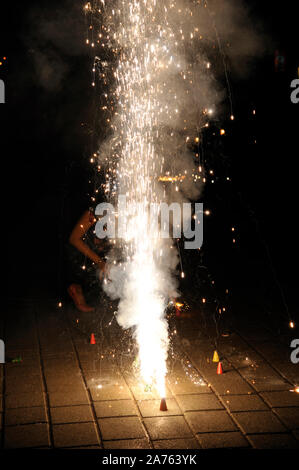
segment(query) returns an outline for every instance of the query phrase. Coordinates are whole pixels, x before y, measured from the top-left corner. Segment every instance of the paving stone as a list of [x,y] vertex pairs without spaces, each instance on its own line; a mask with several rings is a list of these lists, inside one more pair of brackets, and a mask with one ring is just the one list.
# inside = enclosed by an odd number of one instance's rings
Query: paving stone
[[270,411],[252,411],[250,412],[241,412],[233,413],[234,417],[245,433],[255,434],[258,433],[268,433],[272,432],[274,433],[285,432],[286,428],[282,425],[275,415]]
[[71,373],[68,371],[75,369],[77,372],[78,368],[78,365],[75,354],[71,353],[73,354],[67,353],[69,354],[61,354],[57,355],[51,354],[47,355],[43,355],[43,363],[46,371],[49,370],[54,370],[54,373],[59,367],[59,370],[67,373]]
[[127,450],[134,449],[150,449],[152,448],[149,442],[145,439],[131,439],[129,440],[124,440],[108,441],[104,441],[103,445],[105,449],[129,449]]
[[[28,334],[28,336],[16,338],[15,336],[9,339],[6,339],[5,343],[6,347],[6,354],[7,358],[17,355],[34,355],[38,356],[39,352],[39,348],[36,339],[32,335]],[[17,354],[14,353],[17,351]]]
[[178,395],[177,400],[183,412],[189,411],[212,410],[223,409],[223,405],[222,405],[214,394],[202,394],[198,395]]
[[57,424],[53,425],[54,447],[69,447],[86,446],[90,446],[99,444],[95,426],[94,423],[75,423],[71,424]]
[[161,401],[160,399],[156,400],[147,400],[138,402],[138,406],[143,417],[148,417],[163,416],[163,417],[171,415],[182,415],[182,412],[177,403],[175,399],[171,398],[166,400],[167,406],[167,411],[160,411],[160,405]]
[[114,400],[131,399],[131,394],[129,389],[125,381],[121,376],[105,375],[95,378],[93,373],[92,376],[87,376],[87,385],[90,391],[93,401],[105,401]]
[[219,410],[221,411],[208,411],[186,412],[185,417],[187,421],[195,433],[215,432],[236,431],[237,429],[234,423],[226,411]]
[[255,340],[255,347],[259,352],[261,354],[271,363],[275,364],[277,360],[284,358],[285,361],[290,361],[290,349],[284,345],[279,343],[276,339],[275,342],[270,342],[268,337],[267,339],[269,340],[256,343]]
[[102,347],[99,347],[96,345],[85,344],[85,350],[82,350],[83,345],[78,347],[77,351],[79,355],[80,363],[90,363],[94,361],[96,362],[98,366],[102,366],[102,370],[106,369],[109,372],[107,373],[111,372],[111,368],[112,368],[114,364],[114,369],[116,364],[111,361],[105,359],[101,357],[103,352]]
[[114,418],[104,418],[98,420],[103,440],[112,440],[131,439],[144,438],[145,434],[139,418],[135,417],[128,417],[124,418],[120,417]]
[[116,384],[114,385],[105,385],[100,388],[96,387],[89,388],[93,401],[99,401],[116,400],[131,399],[130,389],[124,384]]
[[245,376],[252,386],[257,392],[269,391],[278,390],[276,391],[283,390],[288,390],[292,387],[289,383],[279,376],[260,376],[253,374],[249,377],[250,376]]
[[261,361],[261,356],[244,343],[240,343],[234,346],[232,342],[231,344],[225,344],[221,345],[221,353],[223,353],[228,361],[232,364],[235,368],[244,370],[249,370],[251,366],[260,361]]
[[161,417],[145,418],[144,423],[148,431],[150,436],[152,440],[182,438],[189,437],[193,437],[191,432],[188,426],[183,417],[179,416],[170,416],[166,417]]
[[83,446],[69,447],[65,447],[60,449],[67,450],[85,450],[100,450],[101,448],[101,446],[99,445],[95,446],[97,445],[92,446],[86,445],[88,446]]
[[[130,389],[135,399],[138,401],[159,399],[159,395],[158,391],[153,389],[148,391],[147,391],[143,385],[137,384],[139,385],[130,385]],[[173,398],[173,395],[170,389],[166,385],[166,390],[165,397],[166,399]]]
[[46,424],[28,424],[30,425],[9,426],[5,428],[5,448],[20,448],[43,447],[49,447],[49,440],[48,429]]
[[114,401],[109,401],[95,402],[94,405],[97,417],[100,418],[112,417],[133,416],[137,415],[138,411],[136,406],[132,400],[112,400]]
[[25,393],[30,392],[28,393],[37,392],[42,393],[43,389],[42,388],[42,379],[41,375],[34,375],[27,377],[7,377],[5,386],[6,394]]
[[279,417],[281,419],[288,429],[293,430],[299,429],[299,407],[297,408],[294,407],[290,408],[274,408],[273,410]]
[[245,395],[234,395],[223,397],[223,401],[230,411],[234,412],[237,411],[249,411],[254,410],[258,411],[269,410],[269,408],[258,395],[252,394]]
[[64,376],[67,380],[67,377],[72,376],[74,377],[72,378],[81,378],[81,375],[80,370],[76,364],[74,365],[69,366],[65,364],[59,364],[59,366],[57,362],[55,367],[53,362],[53,366],[44,368],[44,372],[46,379],[46,381],[49,377],[50,379],[56,375],[62,377]]
[[89,422],[93,421],[93,417],[90,405],[78,405],[76,406],[58,407],[54,407],[50,409],[52,423],[55,424],[72,423]]
[[36,367],[25,366],[27,367],[20,365],[19,368],[17,364],[12,367],[11,368],[9,363],[9,368],[6,364],[5,370],[6,378],[10,378],[18,380],[19,379],[25,379],[29,380],[30,377],[39,376],[40,378],[41,374],[40,366]]
[[185,438],[183,439],[172,439],[158,440],[153,443],[155,449],[180,449],[184,450],[193,449],[200,449],[201,447],[199,443],[196,439],[192,438]]
[[5,426],[13,425],[17,425],[35,423],[43,423],[47,422],[46,412],[44,407],[32,407],[28,408],[6,409],[5,422]]
[[244,330],[246,333],[246,338],[250,343],[254,345],[254,347],[260,350],[263,344],[270,344],[275,339],[273,345],[276,350],[280,346],[277,340],[278,340],[277,336],[273,334],[267,329],[258,323],[254,323],[254,324],[250,321],[246,326]]
[[255,448],[260,449],[299,449],[299,442],[290,434],[276,434],[270,433],[272,434],[258,434],[254,435],[254,434],[247,436],[252,443]]
[[71,342],[63,342],[51,341],[51,339],[46,340],[48,341],[42,342],[41,343],[41,348],[42,354],[43,356],[51,354],[62,354],[60,355],[68,354],[73,352],[73,346]]
[[238,432],[222,432],[216,433],[196,434],[199,440],[201,445],[204,449],[219,448],[246,448],[250,446],[248,442],[241,433],[237,431]]
[[[53,347],[53,346],[66,345],[71,345],[70,336],[63,323],[58,321],[54,321],[47,324],[43,321],[43,329],[39,333],[39,337],[42,347],[49,345]],[[57,353],[57,350],[54,351]],[[47,329],[44,328],[47,327]]]
[[106,361],[103,365],[103,361],[102,361],[98,358],[96,359],[91,359],[84,361],[83,362],[80,358],[80,365],[85,375],[89,375],[93,374],[99,376],[103,374],[108,374],[106,375],[112,374],[112,376],[116,376],[120,374],[118,366],[114,364],[110,364],[110,366],[107,366]]
[[213,387],[217,392],[217,393],[221,395],[234,394],[238,395],[242,394],[246,394],[254,392],[254,389],[246,383],[246,381],[235,371],[227,371],[222,375],[216,375],[216,368],[212,375],[207,375],[207,378]]
[[291,383],[295,383],[298,384],[299,382],[299,371],[298,364],[292,364],[289,358],[287,362],[280,362],[279,360],[275,362],[275,366],[283,375],[289,379]]
[[98,385],[106,386],[111,385],[120,384],[122,385],[126,383],[121,373],[117,370],[109,368],[111,369],[105,369],[93,371],[90,370],[84,374],[85,379],[87,383],[88,387],[92,388]]
[[79,377],[75,375],[72,379],[62,378],[59,377],[54,379],[48,379],[46,383],[47,385],[47,391],[50,393],[55,392],[59,392],[68,393],[68,390],[81,390],[85,389],[83,380]]
[[13,408],[24,408],[29,407],[40,406],[40,407],[45,405],[44,396],[42,392],[37,392],[33,391],[24,393],[16,391],[14,394],[9,394],[5,396],[5,405],[6,409]]
[[76,370],[71,370],[66,373],[65,371],[60,369],[60,367],[59,366],[56,370],[56,371],[52,369],[48,370],[45,370],[45,379],[48,387],[51,382],[55,381],[60,381],[60,380],[71,385],[73,381],[80,380],[82,381],[82,377],[81,372],[79,368],[74,369]]
[[198,385],[194,383],[190,380],[181,376],[176,379],[169,379],[168,381],[169,387],[171,391],[174,395],[181,394],[198,394],[211,393],[211,391],[207,383],[198,384]]
[[289,407],[293,406],[295,407],[299,407],[299,394],[295,393],[296,392],[284,391],[277,392],[279,391],[275,392],[265,392],[260,394],[271,407]]
[[268,381],[272,384],[283,382],[281,383],[287,383],[287,381],[282,377],[269,365],[263,361],[253,361],[250,367],[240,369],[240,373],[248,380],[254,379],[264,381],[264,382]]
[[86,392],[83,388],[79,390],[69,390],[66,392],[53,392],[49,393],[49,402],[51,407],[65,406],[78,405],[88,405],[89,403],[88,397]]

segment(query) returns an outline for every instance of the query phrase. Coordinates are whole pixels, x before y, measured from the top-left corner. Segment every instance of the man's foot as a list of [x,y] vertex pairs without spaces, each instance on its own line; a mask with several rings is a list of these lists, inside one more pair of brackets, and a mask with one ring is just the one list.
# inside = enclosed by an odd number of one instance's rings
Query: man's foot
[[77,309],[81,311],[82,312],[90,312],[94,311],[94,308],[87,305],[82,291],[82,287],[78,284],[73,284],[69,286],[67,290],[70,296],[73,300]]

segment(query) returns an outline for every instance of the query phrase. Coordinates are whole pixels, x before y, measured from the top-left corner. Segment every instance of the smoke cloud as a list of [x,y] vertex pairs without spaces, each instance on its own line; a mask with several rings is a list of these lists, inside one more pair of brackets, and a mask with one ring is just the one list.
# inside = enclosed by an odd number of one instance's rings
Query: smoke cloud
[[[181,202],[197,199],[201,195],[204,172],[199,155],[198,162],[194,161],[190,147],[198,140],[203,127],[209,125],[210,116],[216,117],[225,97],[225,88],[221,83],[221,67],[226,77],[228,61],[235,62],[234,69],[239,74],[238,58],[255,54],[259,46],[258,36],[246,27],[244,11],[233,2],[193,2],[189,0],[166,0],[161,3],[154,0],[138,0],[107,2],[103,1],[94,4],[86,3],[86,12],[91,21],[100,13],[98,36],[103,53],[98,55],[95,68],[100,81],[109,87],[107,93],[103,93],[99,101],[104,117],[110,128],[110,135],[99,147],[99,163],[104,166],[106,175],[106,194],[109,201],[114,202],[118,195],[127,195],[128,205],[139,207],[134,215],[127,209],[129,235],[125,243],[117,240],[124,256],[122,261],[116,260],[111,252],[109,279],[104,285],[105,292],[114,299],[119,299],[117,322],[124,328],[132,328],[138,344],[142,378],[147,381],[155,380],[162,397],[164,392],[163,382],[166,372],[166,361],[169,342],[165,312],[169,299],[177,296],[177,279],[175,275],[179,259],[178,254],[171,241],[159,238],[159,233],[148,232],[148,203]],[[238,46],[234,45],[235,39],[241,35],[241,29],[244,39]],[[94,36],[87,41],[94,48]]]
[[[203,189],[204,170],[199,161],[195,161],[190,146],[200,134],[203,127],[208,124],[211,114],[214,120],[220,112],[227,95],[225,79],[228,71],[236,77],[243,77],[250,74],[250,62],[253,58],[263,54],[265,49],[265,39],[258,29],[245,2],[233,0],[211,0],[207,2],[195,2],[188,0],[165,0],[161,5],[156,2],[128,2],[132,7],[124,7],[122,2],[99,2],[100,17],[99,24],[100,44],[105,52],[97,59],[97,71],[101,80],[109,83],[108,72],[112,70],[117,85],[110,83],[110,93],[101,102],[103,114],[111,124],[111,132],[107,139],[101,143],[99,150],[99,161],[107,173],[107,194],[110,201],[115,200],[116,194],[129,194],[138,183],[126,161],[133,158],[137,175],[143,175],[138,162],[144,158],[134,154],[136,149],[129,140],[141,138],[130,126],[130,119],[135,127],[141,126],[148,135],[144,140],[140,139],[140,150],[146,152],[146,145],[150,141],[152,155],[148,175],[151,180],[152,191],[144,197],[154,197],[157,201],[182,202],[198,199]],[[111,266],[110,281],[104,288],[112,298],[119,298],[119,323],[125,327],[136,325],[135,319],[129,317],[132,313],[132,292],[127,280],[132,278],[129,265]],[[168,246],[165,250],[162,264],[156,263],[163,293],[176,292],[177,282],[173,275],[178,262],[176,250]],[[142,113],[152,114],[154,108],[154,116],[151,121],[152,128],[146,131],[147,124],[140,124]],[[159,175],[167,175],[174,180],[170,184],[156,183]],[[87,4],[87,12],[93,19],[97,12],[91,4]],[[149,111],[145,111],[144,99],[150,103]],[[134,19],[134,15],[140,15],[140,25]],[[135,116],[138,105],[140,118]],[[140,27],[139,36],[133,32]],[[137,67],[139,54],[141,65]],[[141,63],[147,60],[147,68]],[[111,114],[111,102],[115,111]],[[153,91],[155,99],[150,98]]]
[[[168,329],[165,313],[169,299],[178,296],[177,268],[179,260],[178,254],[171,240],[160,239],[156,234],[146,232],[148,202],[182,202],[199,199],[203,188],[204,170],[199,159],[195,161],[192,152],[192,146],[211,116],[216,119],[227,96],[225,79],[228,71],[238,78],[249,75],[251,58],[263,53],[263,37],[254,26],[250,13],[244,2],[229,0],[192,1],[188,0],[119,0],[111,1],[102,0],[85,3],[86,31],[82,26],[83,12],[79,12],[80,3],[67,2],[48,17],[41,11],[34,11],[33,20],[37,26],[32,42],[37,79],[49,92],[60,88],[68,73],[67,62],[84,53],[83,46],[85,37],[96,59],[94,63],[95,79],[99,85],[98,104],[102,111],[101,118],[109,129],[106,140],[100,143],[98,153],[99,164],[103,167],[106,177],[105,195],[110,202],[115,202],[119,194],[128,196],[128,204],[139,204],[142,208],[129,218],[129,230],[131,237],[125,242],[119,241],[109,255],[109,279],[104,284],[104,290],[113,299],[119,299],[117,321],[122,328],[132,328],[138,344],[142,378],[147,381],[154,379],[163,398],[167,353],[169,344]],[[170,177],[170,184],[164,184],[163,177]],[[121,250],[120,258],[115,252]]]
[[54,2],[48,9],[41,5],[29,10],[27,20],[30,27],[30,34],[23,38],[26,42],[34,70],[35,74],[35,82],[49,92],[59,91],[63,86],[71,69],[70,64],[74,59],[87,55],[87,51],[84,39],[86,30],[82,10],[83,6],[81,2],[74,2],[70,0],[65,0],[58,5]]

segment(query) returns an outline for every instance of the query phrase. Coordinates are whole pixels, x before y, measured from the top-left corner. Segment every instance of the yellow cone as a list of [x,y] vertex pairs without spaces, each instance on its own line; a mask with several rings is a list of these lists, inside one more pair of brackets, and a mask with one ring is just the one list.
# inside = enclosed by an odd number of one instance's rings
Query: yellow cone
[[217,350],[215,350],[214,353],[213,358],[213,362],[219,362],[219,356]]

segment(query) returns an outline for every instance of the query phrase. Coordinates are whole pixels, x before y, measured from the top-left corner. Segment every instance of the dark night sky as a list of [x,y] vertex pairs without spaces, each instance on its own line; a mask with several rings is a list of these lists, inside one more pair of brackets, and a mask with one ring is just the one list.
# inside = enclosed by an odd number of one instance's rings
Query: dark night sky
[[[40,272],[39,264],[36,259],[43,260],[43,272],[56,273],[59,248],[59,233],[65,234],[84,206],[85,183],[87,179],[87,162],[92,146],[89,130],[94,119],[93,96],[90,84],[91,58],[86,53],[64,56],[68,69],[66,77],[58,91],[46,91],[35,82],[30,41],[33,35],[30,11],[38,7],[46,11],[65,3],[51,0],[9,2],[7,13],[1,8],[1,36],[0,55],[9,57],[5,68],[0,69],[0,78],[5,79],[7,91],[7,103],[0,107],[1,128],[2,198],[4,228],[8,268],[9,272],[8,283],[12,283],[19,271],[25,276],[29,264],[33,264],[33,276]],[[271,43],[269,51],[254,63],[254,71],[249,80],[232,80],[236,113],[239,117],[234,145],[234,175],[236,187],[244,193],[255,209],[274,257],[277,268],[285,282],[291,282],[290,265],[298,260],[294,222],[297,217],[297,189],[298,127],[299,107],[290,103],[290,82],[296,75],[296,68],[299,64],[298,43],[298,9],[291,0],[282,3],[263,1],[247,1],[263,25]],[[274,52],[276,48],[284,50],[287,58],[287,71],[283,74],[274,74]],[[63,200],[77,211],[61,224],[61,205]],[[248,113],[253,105],[258,112],[254,129],[248,128]],[[258,146],[254,148],[248,144],[252,132],[257,135]],[[239,151],[242,160],[235,157]]]

